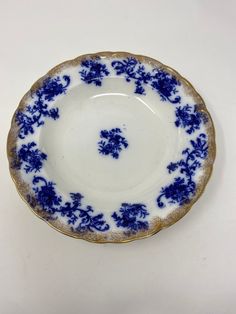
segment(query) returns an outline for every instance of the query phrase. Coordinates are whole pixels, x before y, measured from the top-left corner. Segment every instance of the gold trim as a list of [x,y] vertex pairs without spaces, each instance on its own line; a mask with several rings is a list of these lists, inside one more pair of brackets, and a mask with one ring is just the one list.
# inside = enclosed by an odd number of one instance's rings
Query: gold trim
[[[13,116],[7,142],[7,153],[9,164],[9,170],[13,181],[19,194],[36,216],[48,223],[49,226],[62,233],[71,237],[97,243],[124,243],[152,236],[164,228],[169,227],[183,217],[189,211],[193,204],[197,201],[204,191],[206,185],[211,175],[216,154],[215,131],[212,119],[201,96],[198,93],[189,81],[184,78],[175,70],[154,59],[145,56],[132,54],[127,52],[107,52],[101,52],[83,55],[71,60],[63,62],[52,69],[44,76],[37,81],[33,85],[20,102]],[[198,110],[204,113],[209,118],[206,126],[206,130],[208,137],[209,154],[204,166],[204,173],[199,184],[195,195],[189,203],[176,209],[164,219],[155,218],[152,222],[150,228],[146,231],[139,232],[134,235],[124,235],[123,232],[111,232],[104,234],[94,232],[78,233],[73,233],[70,229],[63,226],[56,220],[51,221],[47,221],[47,215],[40,207],[35,201],[35,208],[30,207],[27,201],[27,194],[29,194],[30,188],[26,183],[24,183],[18,171],[10,167],[14,154],[13,150],[16,146],[17,139],[18,127],[15,122],[15,115],[17,110],[25,108],[27,98],[36,90],[40,87],[45,79],[58,73],[69,66],[75,66],[81,63],[81,61],[87,58],[94,58],[97,56],[104,58],[134,57],[140,61],[151,65],[154,67],[161,68],[173,75],[181,82],[187,94],[191,95],[198,105]]]

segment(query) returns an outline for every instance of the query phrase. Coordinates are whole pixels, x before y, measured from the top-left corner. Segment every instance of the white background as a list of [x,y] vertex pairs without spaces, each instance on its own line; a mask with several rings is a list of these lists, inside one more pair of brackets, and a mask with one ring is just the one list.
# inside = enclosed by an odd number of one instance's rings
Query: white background
[[[236,125],[235,73],[236,69],[236,1],[192,1],[122,0],[116,1],[94,0],[74,1],[46,0],[36,1],[0,0],[0,74],[0,191],[1,195],[0,226],[0,314],[65,314],[91,314],[157,314],[236,314],[236,141],[235,137]],[[148,55],[173,67],[192,82],[204,99],[215,123],[217,139],[217,157],[213,174],[204,194],[187,216],[173,226],[148,239],[120,245],[109,244],[99,245],[69,238],[55,231],[33,215],[18,195],[9,176],[5,145],[12,115],[21,98],[34,82],[56,64],[81,54],[104,50],[119,50]]]

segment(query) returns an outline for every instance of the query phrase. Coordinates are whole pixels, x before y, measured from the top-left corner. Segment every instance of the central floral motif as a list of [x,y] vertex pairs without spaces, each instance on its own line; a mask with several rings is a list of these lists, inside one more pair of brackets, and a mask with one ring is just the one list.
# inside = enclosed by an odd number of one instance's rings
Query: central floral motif
[[101,140],[98,143],[98,150],[100,154],[107,155],[111,155],[114,159],[118,159],[120,153],[123,149],[127,149],[128,145],[128,143],[124,136],[123,136],[122,132],[120,128],[114,128],[110,130],[103,130],[100,132],[100,136]]

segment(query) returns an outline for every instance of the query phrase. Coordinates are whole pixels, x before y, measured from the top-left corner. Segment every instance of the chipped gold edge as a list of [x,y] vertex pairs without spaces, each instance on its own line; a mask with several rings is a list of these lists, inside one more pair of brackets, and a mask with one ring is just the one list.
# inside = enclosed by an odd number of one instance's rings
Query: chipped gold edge
[[[11,177],[16,187],[18,193],[23,200],[36,216],[44,221],[54,229],[65,235],[78,239],[82,239],[90,242],[99,243],[125,243],[146,238],[151,236],[157,233],[161,230],[170,226],[182,218],[190,210],[193,205],[201,196],[211,176],[216,153],[215,132],[214,124],[210,115],[202,98],[195,89],[191,83],[172,68],[152,58],[141,55],[137,55],[126,52],[114,52],[106,51],[95,53],[82,55],[74,59],[63,62],[53,68],[45,75],[35,82],[27,93],[22,98],[12,118],[11,125],[7,140],[7,155],[9,163],[9,169]],[[192,96],[198,105],[198,110],[205,113],[207,115],[208,119],[206,130],[208,138],[208,142],[209,150],[208,157],[203,167],[203,173],[195,195],[192,199],[190,203],[184,205],[178,208],[171,213],[164,219],[156,218],[152,221],[149,229],[145,231],[141,231],[133,235],[126,235],[122,232],[107,232],[105,235],[94,232],[78,233],[74,233],[56,220],[48,221],[47,216],[38,205],[34,209],[29,205],[26,199],[26,191],[29,195],[30,188],[21,178],[17,170],[15,170],[10,167],[12,156],[12,149],[16,146],[17,138],[17,132],[18,128],[15,122],[15,115],[17,110],[25,108],[27,98],[31,95],[31,93],[38,89],[46,78],[57,74],[61,71],[69,66],[75,66],[81,63],[81,61],[87,58],[93,58],[97,56],[104,58],[112,58],[133,57],[142,62],[147,63],[155,67],[162,68],[176,77],[182,83],[186,93]]]

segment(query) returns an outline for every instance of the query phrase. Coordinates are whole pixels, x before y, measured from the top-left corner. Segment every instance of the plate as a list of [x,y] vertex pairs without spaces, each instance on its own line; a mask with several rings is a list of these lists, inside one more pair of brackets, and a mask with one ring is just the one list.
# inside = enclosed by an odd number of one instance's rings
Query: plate
[[73,60],[67,61],[55,67],[35,83],[22,99],[13,117],[8,139],[8,156],[11,175],[20,194],[36,215],[60,232],[73,237],[99,243],[104,242],[125,242],[149,236],[174,223],[186,214],[202,193],[211,173],[215,155],[215,140],[213,123],[203,100],[190,83],[174,70],[151,58],[123,52],[102,52],[80,56]]

